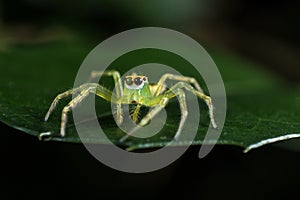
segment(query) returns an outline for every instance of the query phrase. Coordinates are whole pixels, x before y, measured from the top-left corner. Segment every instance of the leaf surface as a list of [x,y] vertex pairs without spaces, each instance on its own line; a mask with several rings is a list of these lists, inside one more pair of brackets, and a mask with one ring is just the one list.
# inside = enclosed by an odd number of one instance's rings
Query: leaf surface
[[[81,142],[71,119],[67,126],[67,134],[64,138],[59,135],[61,109],[72,99],[68,98],[62,101],[47,122],[42,121],[46,112],[56,95],[72,87],[77,71],[85,57],[93,47],[82,42],[67,42],[54,42],[36,45],[10,47],[9,51],[0,53],[0,64],[1,68],[0,81],[0,120],[10,126],[38,137],[42,133],[51,133],[50,140],[73,142]],[[283,84],[276,76],[262,70],[254,64],[227,53],[214,50],[210,52],[217,65],[223,78],[227,94],[227,116],[224,128],[217,144],[229,144],[244,147],[246,151],[265,144],[300,136],[300,93]],[[186,61],[167,52],[147,49],[140,51],[132,52],[117,59],[110,67],[118,69],[122,73],[134,66],[150,62],[161,62],[189,76],[197,74]],[[144,140],[130,137],[122,144],[132,149],[155,147],[161,147],[167,144],[172,138],[177,130],[180,118],[180,111],[177,101],[172,101],[167,107],[168,118],[164,127],[160,133],[150,138]],[[97,97],[96,103],[98,120],[107,136],[116,144],[124,134],[116,125],[111,112],[111,104]],[[202,144],[209,122],[208,111],[204,103],[200,103],[201,117],[198,132],[193,144]],[[84,140],[95,143],[104,143],[96,138],[97,134],[94,127],[87,127]],[[109,89],[113,88],[113,81],[105,78],[99,82]],[[205,89],[205,84],[201,79],[200,74],[195,76]],[[175,143],[175,145],[184,145],[184,143]],[[119,66],[126,66],[124,69]]]

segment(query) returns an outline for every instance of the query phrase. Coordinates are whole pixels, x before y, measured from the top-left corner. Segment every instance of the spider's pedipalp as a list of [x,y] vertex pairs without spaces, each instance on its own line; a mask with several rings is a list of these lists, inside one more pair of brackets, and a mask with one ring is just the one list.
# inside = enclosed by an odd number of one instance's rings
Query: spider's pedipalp
[[132,119],[134,123],[136,123],[139,117],[139,115],[140,109],[142,105],[141,104],[137,104],[135,109],[134,110],[132,114]]

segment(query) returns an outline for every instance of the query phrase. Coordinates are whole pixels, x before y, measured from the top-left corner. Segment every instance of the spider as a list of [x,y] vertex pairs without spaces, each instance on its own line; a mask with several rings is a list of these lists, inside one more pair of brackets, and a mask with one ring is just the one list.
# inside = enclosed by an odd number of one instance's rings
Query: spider
[[[204,94],[198,82],[193,77],[181,76],[167,73],[167,74],[162,75],[157,84],[149,84],[148,77],[140,75],[134,73],[125,77],[123,88],[121,78],[119,72],[115,70],[111,70],[107,71],[93,71],[90,76],[90,80],[95,79],[93,78],[104,76],[110,76],[113,78],[115,86],[115,93],[102,86],[97,83],[85,83],[76,88],[68,90],[58,95],[53,101],[44,119],[46,122],[60,99],[74,94],[78,94],[62,109],[60,134],[63,138],[65,136],[65,132],[67,120],[67,114],[79,104],[91,93],[92,93],[106,100],[116,104],[116,122],[119,126],[123,121],[123,117],[122,104],[136,104],[132,117],[133,122],[137,122],[140,109],[142,106],[153,107],[138,123],[139,127],[144,126],[164,108],[168,104],[169,100],[177,96],[180,106],[181,114],[181,118],[178,129],[174,137],[175,141],[178,139],[185,123],[188,113],[184,89],[187,91],[191,92],[198,97],[204,100],[209,109],[209,114],[211,123],[214,128],[217,128],[214,118],[213,109],[213,105],[210,97]],[[168,89],[164,83],[168,79],[178,81],[175,85]],[[128,134],[121,138],[120,142],[124,141],[131,134]]]

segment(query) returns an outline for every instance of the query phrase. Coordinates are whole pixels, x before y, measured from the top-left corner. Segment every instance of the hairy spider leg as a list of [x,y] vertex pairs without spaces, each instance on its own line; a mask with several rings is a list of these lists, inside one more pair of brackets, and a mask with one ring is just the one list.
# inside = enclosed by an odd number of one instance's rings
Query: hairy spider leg
[[114,70],[109,70],[107,71],[92,71],[90,76],[89,78],[89,82],[93,79],[98,78],[96,77],[107,76],[111,76],[113,77],[116,89],[117,98],[123,96],[123,88],[120,73],[118,71]]
[[80,88],[75,88],[77,89],[71,89],[64,92],[58,95],[57,96],[53,101],[48,111],[45,116],[44,120],[47,121],[50,115],[53,111],[57,105],[60,100],[80,91]]
[[210,120],[213,127],[213,128],[217,128],[217,124],[215,122],[214,117],[213,106],[212,102],[211,97],[208,96],[204,94],[204,93],[197,90],[189,84],[185,82],[179,82],[175,84],[170,90],[173,88],[173,89],[178,88],[182,88],[187,90],[191,92],[198,97],[204,100],[208,107],[209,111]]
[[84,89],[74,98],[63,108],[61,118],[61,127],[60,132],[61,136],[65,136],[65,129],[67,121],[67,114],[81,102],[85,99],[93,88],[86,88],[88,89]]
[[213,106],[212,102],[211,97],[208,96],[204,94],[204,93],[196,79],[192,77],[181,76],[172,74],[164,74],[160,79],[157,85],[157,89],[155,93],[155,95],[158,95],[164,92],[164,82],[168,79],[181,81],[184,82],[182,83],[187,82],[194,85],[194,87],[198,90],[196,90],[188,84],[185,84],[185,87],[183,87],[191,92],[192,92],[197,96],[204,100],[207,105],[209,109],[209,113],[212,125],[215,128],[217,128],[217,124],[215,122],[214,117]]
[[163,94],[160,95],[152,98],[152,100],[144,103],[145,106],[154,107],[144,118],[140,121],[139,126],[135,127],[132,131],[120,139],[120,142],[123,142],[125,140],[142,126],[146,125],[146,124],[166,106],[170,99],[176,96],[178,96],[181,112],[181,119],[178,130],[177,131],[174,137],[175,141],[176,140],[178,139],[180,135],[188,114],[188,111],[186,103],[185,92],[181,89],[185,89],[191,92],[198,97],[204,100],[206,103],[209,109],[210,119],[213,127],[217,129],[217,126],[214,119],[213,110],[213,106],[210,97],[192,87],[191,85],[185,82],[178,82],[172,87]]
[[174,80],[178,81],[187,82],[194,85],[194,86],[199,92],[203,93],[203,91],[200,86],[196,79],[192,77],[183,76],[171,74],[166,73],[168,74],[164,74],[160,79],[157,84],[157,87],[155,92],[154,95],[155,96],[162,94],[165,90],[165,82],[167,79]]
[[180,107],[181,113],[181,118],[179,126],[177,131],[174,137],[175,140],[179,140],[178,139],[182,131],[184,123],[185,123],[188,113],[188,109],[187,107],[185,93],[182,89],[178,88],[176,94],[177,92]]
[[[68,112],[69,112],[84,100],[88,95],[92,93],[108,101],[117,102],[117,97],[110,91],[104,87],[98,84],[94,83],[87,83],[82,85],[77,88],[73,89],[58,95],[53,102],[52,105],[55,105],[55,101],[62,98],[75,93],[79,93],[76,97],[71,100],[63,109],[61,117],[61,127],[60,132],[61,136],[65,136],[65,129],[67,121],[67,116]],[[53,109],[51,106],[45,118],[50,115]]]
[[[106,71],[92,71],[88,81],[89,82],[94,79],[103,76],[112,76],[114,80],[115,87],[117,98],[119,98],[123,96],[123,88],[120,74],[118,71],[114,70],[110,70]],[[123,120],[123,114],[122,105],[119,103],[117,103],[116,106],[116,115],[117,123],[118,125],[122,124]]]

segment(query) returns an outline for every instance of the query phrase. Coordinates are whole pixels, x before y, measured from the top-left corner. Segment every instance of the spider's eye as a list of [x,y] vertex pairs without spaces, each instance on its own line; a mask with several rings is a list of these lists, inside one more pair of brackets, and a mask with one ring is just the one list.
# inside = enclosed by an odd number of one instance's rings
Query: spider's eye
[[134,79],[135,86],[136,85],[141,85],[143,81],[140,77],[138,77]]
[[127,77],[125,80],[126,84],[128,85],[132,85],[133,83],[133,81],[131,77]]

